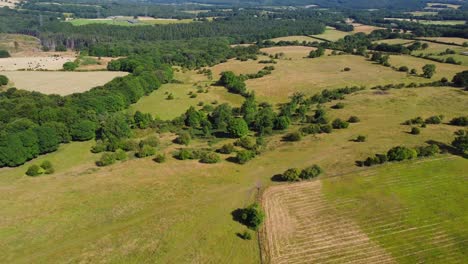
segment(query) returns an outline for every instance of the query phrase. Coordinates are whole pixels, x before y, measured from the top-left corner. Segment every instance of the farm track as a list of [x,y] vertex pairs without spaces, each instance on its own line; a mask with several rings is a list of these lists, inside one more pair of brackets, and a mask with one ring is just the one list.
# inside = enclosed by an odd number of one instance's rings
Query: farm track
[[[460,243],[465,244],[466,240],[455,240],[447,234],[444,227],[449,223],[440,220],[435,217],[422,219],[416,224],[409,221],[408,217],[411,212],[411,208],[405,207],[397,207],[365,219],[360,226],[353,220],[356,216],[354,210],[339,210],[343,208],[358,206],[360,202],[356,199],[343,199],[332,202],[326,200],[322,192],[322,184],[320,180],[301,183],[287,184],[271,187],[264,192],[263,199],[263,205],[267,216],[262,233],[263,234],[265,261],[272,264],[295,263],[392,263],[405,262],[416,259],[427,251],[444,248],[454,248],[443,254],[431,254],[432,259],[452,263],[463,263],[456,254],[450,255]],[[429,182],[425,178],[409,179],[398,174],[398,177],[385,179],[380,183],[383,188],[397,184],[401,188],[416,188],[429,192],[440,184],[444,184],[444,177],[434,176]],[[360,180],[365,182],[371,180],[373,176],[377,175],[376,171],[370,170],[359,172]],[[427,248],[422,249],[415,246],[422,240],[432,241]],[[393,240],[394,235],[404,239],[406,247]],[[421,160],[412,164],[424,163],[431,160]],[[451,159],[446,157],[432,160]],[[397,171],[399,165],[391,169]],[[360,227],[367,229],[365,233]],[[386,244],[384,249],[380,243]]]

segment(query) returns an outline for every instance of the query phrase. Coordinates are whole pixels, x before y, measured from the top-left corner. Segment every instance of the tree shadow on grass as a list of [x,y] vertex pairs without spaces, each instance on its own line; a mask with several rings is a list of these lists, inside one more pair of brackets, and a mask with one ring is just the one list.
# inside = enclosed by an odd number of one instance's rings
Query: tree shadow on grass
[[233,220],[242,224],[245,225],[245,221],[243,220],[242,216],[244,212],[244,209],[240,208],[238,208],[231,212],[231,215]]
[[283,179],[281,174],[277,174],[271,177],[271,181],[276,182],[285,182]]
[[462,157],[466,159],[468,159],[468,155],[464,153],[461,152],[457,149],[452,146],[445,143],[433,140],[429,140],[425,142],[428,144],[435,145],[439,147],[442,153],[450,153],[450,154]]

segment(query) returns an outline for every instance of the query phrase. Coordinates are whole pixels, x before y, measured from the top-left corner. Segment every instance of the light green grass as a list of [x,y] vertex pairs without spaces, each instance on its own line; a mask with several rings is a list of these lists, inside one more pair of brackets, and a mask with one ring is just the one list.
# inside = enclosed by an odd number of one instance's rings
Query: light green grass
[[327,28],[324,33],[316,35],[312,35],[312,37],[316,37],[324,39],[331,41],[336,41],[348,35],[352,34],[352,32],[345,32],[330,28]]
[[[205,104],[211,104],[215,107],[216,105],[212,103],[217,101],[217,104],[228,103],[234,106],[240,106],[244,99],[239,95],[228,93],[224,87],[216,86],[211,86],[209,81],[202,75],[190,71],[185,73],[176,73],[176,79],[185,82],[181,84],[176,83],[172,84],[165,84],[159,89],[155,91],[148,96],[142,98],[135,104],[131,106],[130,111],[139,111],[151,114],[165,120],[172,119],[181,115],[191,106],[195,106],[197,108],[202,108],[202,106],[198,106],[199,101]],[[197,86],[194,86],[195,80],[199,80],[199,84],[203,90],[208,90],[208,93],[197,93]],[[195,98],[190,98],[189,92],[192,92],[198,96]],[[167,98],[170,93],[174,96],[174,100],[168,100]]]
[[[433,58],[436,58],[441,59],[441,58],[445,59],[449,57],[453,57],[457,62],[461,62],[463,66],[468,66],[468,56],[460,54],[463,52],[468,52],[468,47],[463,47],[452,45],[429,42],[426,42],[422,41],[422,43],[426,43],[430,46],[427,48],[428,49],[415,51],[411,54],[416,55],[422,54],[424,55],[428,55]],[[438,55],[442,52],[444,52],[448,49],[454,50],[457,54]]]
[[[417,161],[383,166],[369,172],[361,173],[323,181],[323,190],[330,203],[336,206],[338,210],[355,220],[368,235],[394,257],[398,263],[413,263],[417,262],[432,263],[465,263],[468,259],[466,249],[468,241],[468,189],[465,184],[468,179],[466,172],[468,165],[468,159],[441,156],[439,159]],[[344,204],[340,201],[353,201]]]
[[377,43],[384,43],[392,45],[396,45],[401,44],[401,45],[410,43],[414,42],[414,40],[402,39],[386,39],[384,40],[379,40],[374,42]]

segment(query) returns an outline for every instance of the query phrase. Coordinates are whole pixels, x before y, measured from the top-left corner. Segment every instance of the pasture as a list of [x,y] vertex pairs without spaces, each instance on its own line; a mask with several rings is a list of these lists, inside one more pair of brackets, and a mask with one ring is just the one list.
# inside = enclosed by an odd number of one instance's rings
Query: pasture
[[[130,111],[136,111],[138,110],[145,113],[149,113],[164,120],[172,119],[181,115],[191,106],[198,108],[203,108],[198,102],[203,102],[203,104],[210,104],[215,107],[217,104],[228,103],[234,106],[240,106],[243,100],[242,96],[229,93],[227,91],[224,87],[216,86],[211,86],[209,81],[204,76],[191,71],[189,71],[184,73],[178,72],[175,77],[178,80],[183,81],[183,83],[177,83],[165,84],[159,89],[155,91],[148,96],[142,98],[135,104],[131,106]],[[197,86],[201,86],[203,91],[199,94]],[[169,93],[173,95],[174,99],[168,100]],[[190,92],[198,96],[195,98],[191,98]],[[199,85],[194,85],[196,83]]]
[[[415,68],[420,75],[422,72],[422,67],[427,64],[432,64],[436,65],[436,72],[430,80],[439,80],[444,77],[451,80],[454,75],[459,72],[466,70],[466,67],[461,65],[457,65],[444,63],[440,63],[433,61],[425,59],[413,57],[406,55],[390,55],[390,59],[389,61],[391,65],[397,67],[406,66],[410,69]],[[424,82],[423,78],[419,78],[419,82]],[[425,79],[426,83],[429,79]]]
[[102,85],[117,77],[126,75],[129,73],[121,72],[108,72],[104,71],[92,72],[83,72],[43,71],[7,71],[1,73],[10,79],[11,85],[19,89],[31,91],[36,91],[47,94],[54,94],[65,95],[87,91],[94,87]]
[[[416,55],[417,55],[421,54],[430,56],[432,58],[445,59],[449,57],[451,57],[455,59],[455,61],[460,62],[465,66],[468,66],[468,56],[466,55],[462,55],[462,53],[468,52],[468,47],[463,47],[445,44],[436,43],[430,42],[426,42],[422,41],[422,43],[427,43],[429,47],[427,48],[428,49],[415,51],[411,54]],[[451,54],[441,55],[439,55],[447,50],[448,49],[452,50],[456,53],[455,54]]]
[[[65,146],[60,157],[67,159],[68,164],[58,169],[55,175],[33,178],[22,176],[28,164],[12,169],[1,169],[0,213],[2,217],[0,224],[0,244],[4,250],[0,254],[0,258],[8,262],[46,262],[52,258],[58,262],[110,262],[125,263],[133,261],[147,262],[156,260],[160,262],[239,263],[259,263],[259,254],[256,238],[250,241],[241,240],[236,234],[244,231],[245,227],[232,220],[231,212],[250,203],[256,193],[256,186],[266,187],[272,184],[271,177],[289,168],[318,164],[326,170],[326,176],[358,170],[353,162],[377,151],[383,151],[396,144],[419,145],[430,139],[449,143],[456,128],[446,125],[428,126],[418,137],[406,133],[407,127],[399,124],[405,120],[420,115],[444,114],[447,119],[466,113],[467,93],[458,89],[444,88],[411,89],[391,90],[384,93],[368,90],[347,96],[345,109],[330,111],[331,118],[358,115],[362,121],[345,130],[335,132],[329,135],[309,136],[297,143],[283,142],[279,134],[268,139],[268,150],[250,162],[242,166],[226,161],[213,165],[200,164],[196,161],[177,161],[170,157],[173,149],[158,148],[158,152],[168,155],[167,163],[159,164],[149,159],[133,159],[108,167],[96,169],[92,162],[93,156],[89,151],[89,146],[77,146],[75,142]],[[368,143],[357,143],[349,141],[358,134],[369,135]],[[55,163],[61,162],[54,154],[45,155],[40,159],[49,159]],[[359,225],[351,223],[346,226],[359,230]],[[364,239],[367,231],[361,228],[360,235]],[[164,147],[166,135],[161,135]],[[324,104],[327,109],[332,104]]]
[[399,263],[431,262],[437,260],[442,260],[446,263],[461,263],[468,258],[463,249],[466,245],[468,232],[463,228],[468,224],[466,216],[466,204],[467,189],[459,183],[467,180],[464,170],[468,165],[468,161],[462,158],[450,156],[443,156],[438,158],[400,164],[392,164],[351,174],[309,182],[271,187],[263,194],[263,202],[267,215],[265,230],[266,254],[272,263]]
[[336,41],[348,35],[352,34],[352,32],[345,32],[337,30],[333,28],[327,27],[327,28],[324,33],[316,35],[312,35],[312,37],[316,37],[318,38],[327,40],[332,41]]

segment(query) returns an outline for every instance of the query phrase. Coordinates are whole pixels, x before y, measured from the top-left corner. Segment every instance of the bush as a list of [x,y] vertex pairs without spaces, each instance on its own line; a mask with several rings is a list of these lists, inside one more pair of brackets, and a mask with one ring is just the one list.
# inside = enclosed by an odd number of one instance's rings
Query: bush
[[160,163],[164,163],[166,160],[166,155],[162,154],[158,154],[154,159],[155,162]]
[[336,119],[332,122],[332,127],[335,129],[343,129],[348,128],[349,124],[349,123],[338,118]]
[[0,86],[3,86],[8,84],[9,82],[9,81],[8,77],[4,76],[5,75],[0,75]]
[[51,174],[55,172],[55,170],[51,162],[47,160],[46,160],[42,162],[40,166],[44,171],[45,174]]
[[356,123],[360,122],[360,119],[356,116],[351,116],[348,120],[349,123]]
[[218,151],[219,153],[224,154],[230,154],[234,152],[235,150],[235,148],[233,144],[226,144],[222,146]]
[[248,150],[255,150],[257,145],[256,142],[255,138],[251,137],[243,137],[239,139],[235,142],[236,147],[237,146],[239,146],[241,147]]
[[424,121],[422,117],[417,117],[412,119],[411,119],[404,122],[403,124],[406,125],[420,125],[424,123]]
[[318,165],[314,165],[312,166],[307,168],[301,171],[300,175],[299,177],[304,180],[311,179],[316,177],[320,175],[323,171]]
[[31,176],[31,177],[38,176],[44,173],[44,168],[43,170],[40,166],[36,165],[31,165],[26,172],[26,175]]
[[102,167],[111,165],[115,163],[116,162],[115,155],[112,153],[103,153],[101,157],[96,163],[96,165]]
[[158,146],[160,142],[158,137],[154,136],[151,136],[147,138],[140,141],[139,146],[142,147],[145,145],[151,146],[152,147],[156,147]]
[[464,116],[460,117],[457,117],[452,119],[450,122],[451,125],[460,126],[468,126],[468,116]]
[[403,72],[408,72],[409,70],[410,69],[406,66],[403,66],[399,67],[398,71]]
[[78,63],[74,62],[67,62],[63,64],[63,70],[68,71],[74,71],[79,66]]
[[177,159],[182,160],[187,160],[195,158],[193,156],[193,152],[191,150],[187,149],[183,149],[179,151],[175,156]]
[[117,149],[114,155],[116,160],[121,161],[126,160],[127,158],[127,153],[123,150],[121,149]]
[[11,56],[7,50],[0,50],[0,58],[7,58]]
[[301,132],[305,134],[317,134],[321,133],[321,130],[319,125],[315,124],[311,124],[311,125],[301,128]]
[[420,129],[416,127],[412,127],[410,133],[413,135],[419,135],[421,131],[420,130]]
[[367,139],[367,137],[363,135],[358,135],[358,136],[355,141],[358,142],[365,142]]
[[340,103],[342,102],[338,103],[331,107],[334,109],[343,109],[345,107],[344,103]]
[[291,132],[284,136],[284,140],[293,142],[300,141],[302,138],[302,136],[300,132]]
[[425,120],[425,124],[441,124],[444,117],[445,116],[440,115],[438,116],[432,116],[428,118]]
[[346,72],[351,71],[351,68],[347,67],[345,67],[344,70]]
[[332,127],[330,124],[327,124],[320,126],[320,129],[322,133],[332,133],[333,128]]
[[238,234],[240,238],[241,238],[245,240],[251,240],[252,238],[251,233],[246,230],[247,231],[242,232],[244,233]]
[[249,129],[247,124],[244,119],[240,118],[233,118],[229,123],[227,129],[229,133],[232,137],[238,138],[246,136],[249,132]]
[[241,216],[242,222],[250,228],[254,230],[258,230],[258,228],[262,223],[265,217],[265,215],[258,203],[255,203],[242,210],[242,214]]
[[255,156],[256,155],[254,151],[248,150],[242,150],[237,152],[236,159],[237,163],[242,164],[244,164],[253,159]]
[[433,144],[430,144],[432,145],[421,147],[419,147],[416,149],[418,158],[419,157],[426,157],[433,156],[439,153],[440,153],[440,149],[437,145]]
[[121,148],[125,151],[134,151],[138,149],[139,147],[139,143],[137,141],[128,139],[130,140],[126,140],[121,143]]
[[187,132],[183,132],[178,135],[174,142],[178,144],[185,145],[189,145],[190,141],[191,141],[191,137],[189,133]]
[[416,150],[401,146],[398,146],[391,149],[387,152],[387,156],[389,161],[400,161],[412,159],[418,156]]
[[209,153],[205,153],[200,160],[201,163],[212,164],[220,162],[221,160],[220,156],[216,153],[212,152],[207,152]]
[[157,150],[153,147],[148,145],[143,145],[145,146],[141,147],[135,155],[135,156],[139,158],[143,158],[155,155],[156,151]]
[[281,179],[284,181],[292,182],[296,181],[300,181],[301,177],[300,179],[301,172],[299,169],[295,168],[292,168],[287,170],[281,175]]

